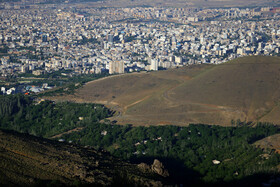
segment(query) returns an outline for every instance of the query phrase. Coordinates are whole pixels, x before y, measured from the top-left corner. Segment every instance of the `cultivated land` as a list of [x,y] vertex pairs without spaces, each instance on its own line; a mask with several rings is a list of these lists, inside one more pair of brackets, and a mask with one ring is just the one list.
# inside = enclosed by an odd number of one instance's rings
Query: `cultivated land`
[[255,56],[253,57],[244,57],[219,65],[197,65],[163,71],[144,73],[138,73],[119,75],[109,77],[87,83],[72,96],[65,96],[55,99],[60,100],[68,100],[78,102],[84,102],[101,103],[117,111],[115,115],[111,120],[115,120],[120,124],[147,125],[163,125],[167,124],[180,125],[187,125],[191,123],[218,124],[216,125],[228,126],[232,125],[232,120],[244,122],[271,122],[276,124],[280,124],[279,112],[280,86],[280,57],[269,57]]

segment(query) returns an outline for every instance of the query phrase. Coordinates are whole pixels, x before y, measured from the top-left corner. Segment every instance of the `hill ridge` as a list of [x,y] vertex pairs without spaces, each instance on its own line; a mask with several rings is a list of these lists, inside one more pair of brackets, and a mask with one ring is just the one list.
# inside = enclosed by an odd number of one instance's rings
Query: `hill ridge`
[[[232,125],[232,121],[255,122],[259,121],[280,124],[280,119],[276,116],[275,112],[280,111],[280,108],[274,104],[280,101],[280,58],[267,56],[249,56],[236,59],[230,61],[219,65],[205,64],[197,65],[154,72],[127,74],[122,75],[91,82],[76,91],[75,96],[66,96],[55,98],[57,100],[69,100],[83,102],[101,102],[114,110],[118,111],[116,116],[109,119],[116,120],[119,124],[150,125],[160,125],[164,124],[185,125],[192,123],[214,124],[226,126]],[[269,111],[274,111],[271,113],[266,113]]]

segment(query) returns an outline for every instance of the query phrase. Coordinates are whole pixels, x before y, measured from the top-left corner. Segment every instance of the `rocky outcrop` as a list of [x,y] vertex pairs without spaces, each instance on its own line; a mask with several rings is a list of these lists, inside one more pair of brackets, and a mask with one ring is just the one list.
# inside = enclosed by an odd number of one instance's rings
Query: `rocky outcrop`
[[162,177],[166,177],[170,175],[169,174],[167,170],[165,169],[163,165],[159,160],[155,159],[151,167],[152,171],[158,174],[159,175],[164,176]]
[[138,167],[141,171],[146,172],[151,172],[151,168],[148,164],[144,163],[140,163],[139,165],[138,163]]
[[147,165],[149,164],[144,163],[140,163],[138,166],[138,168],[144,172],[152,172],[164,177],[168,177],[169,175],[168,171],[164,168],[164,165],[158,160],[156,158],[151,166]]

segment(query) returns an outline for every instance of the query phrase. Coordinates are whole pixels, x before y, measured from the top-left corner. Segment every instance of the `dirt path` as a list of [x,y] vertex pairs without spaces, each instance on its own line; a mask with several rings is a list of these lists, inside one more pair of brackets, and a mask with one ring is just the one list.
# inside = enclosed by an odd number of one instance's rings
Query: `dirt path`
[[125,106],[123,109],[124,109],[123,115],[126,113],[127,109],[128,108],[141,102],[149,98],[150,98],[151,95],[148,95],[143,98],[135,102]]
[[78,132],[84,129],[86,127],[79,127],[75,128],[71,130],[61,133],[51,137],[50,139],[53,139],[58,138],[66,134],[71,134],[73,132]]

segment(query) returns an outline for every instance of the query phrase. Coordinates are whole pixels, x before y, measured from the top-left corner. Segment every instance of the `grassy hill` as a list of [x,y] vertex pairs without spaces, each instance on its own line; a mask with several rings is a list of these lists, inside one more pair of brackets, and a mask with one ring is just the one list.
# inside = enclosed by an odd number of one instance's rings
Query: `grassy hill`
[[55,185],[68,185],[89,184],[87,183],[103,186],[119,185],[120,184],[125,186],[131,183],[156,186],[160,185],[160,183],[147,178],[148,175],[155,177],[155,176],[148,173],[144,173],[139,170],[136,165],[123,162],[115,158],[104,152],[99,152],[95,150],[81,147],[65,143],[61,143],[24,134],[17,133],[13,131],[0,130],[0,185],[25,186],[36,185],[40,186]]
[[172,124],[181,125],[186,125],[190,123],[194,123],[215,124],[225,126],[233,125],[231,120],[245,122],[272,122],[276,124],[280,124],[279,112],[280,86],[280,57],[275,57],[254,56],[241,58],[219,65],[197,65],[163,71],[144,73],[137,73],[113,76],[90,82],[75,92],[75,96],[67,96],[55,99],[71,100],[78,102],[91,102],[104,104],[118,111],[112,120],[117,120],[119,124],[152,125]]

